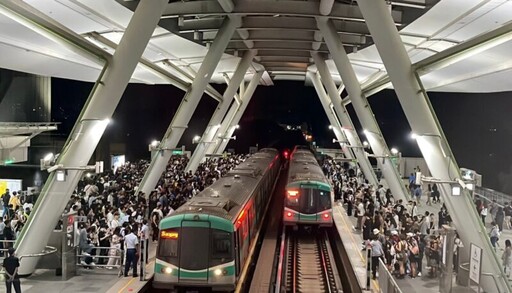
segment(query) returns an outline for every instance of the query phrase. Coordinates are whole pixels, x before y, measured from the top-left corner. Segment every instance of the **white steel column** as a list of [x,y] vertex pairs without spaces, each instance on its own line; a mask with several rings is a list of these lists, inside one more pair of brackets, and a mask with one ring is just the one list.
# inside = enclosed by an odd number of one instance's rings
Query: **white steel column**
[[[224,135],[228,129],[233,118],[235,114],[243,102],[240,94],[239,102],[233,101],[230,107],[214,137],[211,144],[208,144],[206,152],[206,155],[211,154],[215,154],[215,151],[218,147],[221,141],[218,136],[224,136]],[[245,84],[243,80],[240,85],[240,93],[242,89],[241,86]]]
[[215,69],[231,38],[236,28],[240,26],[241,22],[240,17],[234,17],[230,18],[225,18],[222,26],[219,30],[214,41],[210,47],[189,89],[182,101],[158,147],[159,151],[154,154],[150,165],[143,178],[139,187],[138,192],[144,192],[146,197],[149,196],[150,191],[154,189],[167,165],[172,154],[171,150],[176,147],[192,116],[213,74]]
[[312,56],[315,62],[322,81],[332,102],[336,113],[344,127],[343,129],[360,167],[365,177],[369,183],[376,187],[378,186],[378,181],[371,164],[365,152],[359,137],[346,108],[343,104],[337,88],[323,59],[317,54],[313,53]]
[[[395,199],[401,199],[404,201],[408,201],[408,194],[402,181],[396,166],[391,159],[392,155],[388,147],[370,106],[365,96],[363,95],[361,87],[344,47],[331,20],[324,18],[317,18],[317,24],[322,34],[336,66],[346,88],[350,99],[359,120],[364,130],[368,142],[377,158],[377,162]],[[321,62],[325,67],[325,60],[316,54],[315,61]]]
[[[220,132],[219,143],[217,148],[215,152],[217,154],[222,154],[224,151],[239,122],[253,95],[255,91],[264,72],[265,71],[257,71],[254,75],[249,84],[245,90],[243,95],[241,99],[241,104],[237,108],[237,109],[228,125],[229,125],[225,133]],[[228,116],[225,117],[228,118]]]
[[[395,89],[399,100],[413,131],[417,136],[417,143],[433,176],[438,179],[445,181],[451,181],[461,178],[460,171],[432,107],[418,77],[411,68],[411,62],[403,45],[384,0],[358,0],[358,4],[365,19],[374,41]],[[497,277],[498,289],[490,277],[482,276],[481,284],[485,292],[512,292],[510,285],[503,273],[500,260],[492,248],[487,233],[468,191],[464,189],[460,196],[452,196],[450,184],[439,184],[441,193],[458,232],[464,244],[464,250],[460,255],[464,258],[468,255],[471,242],[483,249],[481,272],[491,274]]]
[[[65,168],[73,168],[82,167],[87,165],[108,123],[108,119],[112,116],[152,34],[168,1],[164,0],[141,0],[132,18],[110,63],[106,65],[99,80],[96,84],[77,121],[70,136],[59,157],[57,163]],[[68,170],[65,182],[56,181],[55,171],[51,173],[43,188],[34,208],[16,244],[17,254],[22,255],[40,253],[45,248],[54,226],[58,221],[68,201],[83,173],[79,170]],[[19,274],[28,275],[34,271],[38,258],[22,258]]]
[[332,129],[346,158],[353,159],[354,157],[350,149],[346,147],[346,143],[342,143],[348,141],[342,129],[343,129],[341,124],[336,116],[334,111],[330,107],[330,99],[325,90],[322,84],[320,77],[318,73],[309,73],[311,79],[321,103],[332,127]]
[[244,81],[245,74],[251,63],[256,53],[256,50],[248,50],[241,59],[223,95],[223,100],[218,105],[192,156],[186,168],[186,172],[191,171],[195,172],[199,164],[205,155],[208,145],[213,143],[216,134],[221,125],[220,124],[228,109],[240,84]]

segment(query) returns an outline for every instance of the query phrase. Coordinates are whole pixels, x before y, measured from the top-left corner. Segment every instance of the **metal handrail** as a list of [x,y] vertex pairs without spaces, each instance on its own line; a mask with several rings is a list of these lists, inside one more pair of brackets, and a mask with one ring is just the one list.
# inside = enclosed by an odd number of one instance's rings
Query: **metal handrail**
[[487,200],[492,202],[494,200],[499,203],[503,205],[506,202],[512,202],[512,196],[492,189],[476,186],[475,190],[475,194]]
[[56,253],[59,250],[55,247],[51,246],[46,246],[44,249],[48,251],[44,251],[40,253],[36,253],[23,255],[19,257],[20,262],[22,258],[27,257],[39,257],[48,255]]
[[[491,276],[494,282],[498,293],[500,293],[502,292],[497,279],[497,276],[491,273],[483,272],[481,272],[481,275],[487,277]],[[459,268],[469,273],[470,269],[469,268],[470,263],[468,262],[467,262],[459,265]],[[500,278],[503,276],[499,275]],[[469,279],[469,276],[468,277]]]
[[[19,261],[21,261],[23,258],[38,257],[44,256],[56,253],[59,250],[55,247],[51,246],[46,246],[44,251],[40,253],[36,253],[23,255],[19,257]],[[3,266],[0,270],[0,273],[4,273],[5,272],[5,268]],[[1,240],[4,241],[11,241],[9,240]]]
[[[380,292],[386,293],[390,292],[399,293],[403,293],[402,291],[396,282],[392,275],[387,268],[386,264],[384,262],[380,257],[379,259],[379,274],[378,278],[379,280]],[[390,284],[393,288],[392,291],[388,291]],[[391,284],[388,283],[391,282]]]
[[[119,268],[123,266],[123,253],[124,251],[119,248],[111,247],[94,247],[94,249],[99,250],[107,250],[107,252],[113,249],[117,251],[119,255],[110,256],[110,255],[102,255],[96,254],[97,255],[92,255],[80,254],[78,252],[76,256],[77,260],[76,266],[104,267],[112,267]],[[114,259],[118,259],[120,260],[119,264],[110,265],[106,264],[105,265],[101,264],[93,264],[95,265],[88,264],[84,265],[80,263],[80,259],[85,257],[100,258]],[[81,250],[78,246],[77,249],[79,251]]]

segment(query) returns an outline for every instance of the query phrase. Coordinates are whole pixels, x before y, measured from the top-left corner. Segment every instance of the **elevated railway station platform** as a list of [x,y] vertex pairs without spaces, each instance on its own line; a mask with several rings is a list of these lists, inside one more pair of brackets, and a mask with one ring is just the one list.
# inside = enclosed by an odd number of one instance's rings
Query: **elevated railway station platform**
[[[218,157],[224,153],[258,87],[271,86],[281,80],[295,80],[314,89],[345,160],[356,164],[370,184],[377,186],[379,181],[370,160],[376,161],[394,197],[405,201],[408,197],[396,164],[397,150],[389,147],[367,98],[384,89],[393,89],[418,147],[464,244],[464,255],[468,255],[469,243],[481,248],[482,287],[488,292],[511,292],[512,288],[505,277],[500,257],[491,246],[487,229],[478,218],[469,185],[475,182],[464,177],[429,98],[429,92],[493,93],[512,90],[512,65],[510,61],[512,49],[512,1],[506,0],[311,0],[259,1],[209,0],[189,1],[143,0],[138,1],[104,0],[99,5],[97,0],[2,0],[0,4],[0,68],[32,74],[94,83],[90,93],[66,141],[49,160],[41,159],[41,169],[49,174],[31,213],[13,245],[20,256],[34,256],[44,251],[53,229],[85,173],[93,170],[100,174],[101,164],[89,165],[129,83],[173,86],[185,92],[173,114],[163,113],[161,120],[170,121],[160,139],[150,144],[151,159],[142,174],[133,195],[147,198],[154,193],[171,157],[182,150],[178,147],[204,95],[215,100],[210,119],[202,135],[193,141],[198,144],[184,170],[194,172],[207,154]],[[138,290],[136,280],[95,276],[96,272],[80,276],[74,285],[67,281],[54,284],[58,290]],[[32,131],[17,132],[16,139],[3,137],[0,165],[11,165],[27,159],[24,151],[19,156],[15,149],[29,147],[28,140],[45,128],[54,129],[55,125],[32,125]],[[357,251],[358,234],[349,233],[353,222],[337,207],[334,214],[360,283],[364,266],[361,251]],[[32,276],[22,283],[26,292],[35,292],[47,285],[42,279],[54,277],[36,270],[39,257],[26,257],[21,260],[19,274]],[[0,104],[10,100],[10,106],[0,108],[4,116],[17,107],[16,93],[6,94],[11,86],[16,89],[23,88],[10,78],[2,75],[0,81]],[[406,290],[435,290],[433,283],[423,277],[395,281]],[[217,277],[234,278],[230,270],[217,268],[214,273]],[[38,94],[49,94],[46,80],[40,82]],[[174,277],[172,264],[168,263],[162,272]],[[506,230],[500,238],[498,252],[509,235]],[[211,83],[227,84],[223,94]],[[371,281],[368,289],[379,290],[377,282]],[[221,209],[229,210],[232,203],[228,201]],[[171,239],[178,237],[173,233],[166,235]],[[105,280],[104,285],[90,280]],[[364,150],[371,146],[371,156]]]
[[[367,262],[366,251],[363,244],[365,242],[360,231],[355,230],[357,223],[357,218],[353,216],[348,216],[345,208],[339,203],[334,208],[334,220],[347,252],[350,257],[351,264],[357,276],[360,286],[370,292],[390,292],[388,291],[382,291],[379,281],[383,281],[380,277],[375,280],[366,277],[372,272],[367,272]],[[440,276],[434,278],[428,275],[428,269],[429,267],[425,257],[423,260],[423,274],[414,278],[407,276],[402,279],[392,276],[393,282],[399,288],[400,292],[409,293],[436,293],[440,292]],[[478,288],[475,283],[468,289],[466,281],[468,277],[468,262],[462,259],[459,263],[459,273],[463,275],[464,281],[460,281],[455,273],[453,276],[451,292],[455,293],[474,292],[478,292]],[[504,228],[501,232],[497,245],[496,252],[497,257],[501,258],[506,246],[504,241],[512,239],[512,229]],[[441,207],[441,204],[426,205],[424,204],[418,208],[419,214],[423,214],[428,211],[436,217]],[[487,234],[490,232],[492,219],[487,217],[486,222]],[[371,284],[369,289],[367,285],[368,281]]]

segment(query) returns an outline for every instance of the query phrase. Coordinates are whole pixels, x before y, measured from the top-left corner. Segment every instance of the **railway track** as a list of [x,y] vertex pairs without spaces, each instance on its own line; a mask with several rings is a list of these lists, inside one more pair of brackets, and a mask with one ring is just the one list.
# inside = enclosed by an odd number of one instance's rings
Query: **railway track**
[[330,292],[334,293],[338,292],[342,292],[336,266],[332,260],[333,256],[326,231],[321,230],[314,233],[308,233],[287,231],[286,240],[286,256],[284,265],[285,277],[283,284],[287,288],[281,292],[297,293],[302,292]]

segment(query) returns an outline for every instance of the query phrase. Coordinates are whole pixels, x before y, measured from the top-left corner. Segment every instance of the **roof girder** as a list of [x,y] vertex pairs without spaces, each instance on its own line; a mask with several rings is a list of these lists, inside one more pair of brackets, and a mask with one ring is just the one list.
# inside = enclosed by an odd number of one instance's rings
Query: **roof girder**
[[[319,2],[299,1],[261,1],[239,0],[231,13],[227,13],[217,1],[203,1],[173,2],[169,3],[163,13],[162,18],[171,18],[181,16],[185,17],[189,16],[200,17],[216,15],[220,16],[233,15],[247,15],[290,16],[318,17],[322,16],[319,12]],[[364,22],[364,19],[357,5],[352,5],[340,3],[335,3],[329,16],[329,18]],[[401,22],[402,12],[397,10],[392,10],[391,15],[394,21],[399,23]]]

